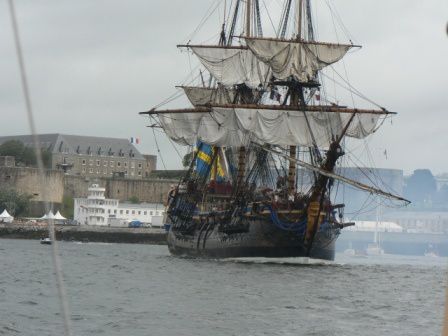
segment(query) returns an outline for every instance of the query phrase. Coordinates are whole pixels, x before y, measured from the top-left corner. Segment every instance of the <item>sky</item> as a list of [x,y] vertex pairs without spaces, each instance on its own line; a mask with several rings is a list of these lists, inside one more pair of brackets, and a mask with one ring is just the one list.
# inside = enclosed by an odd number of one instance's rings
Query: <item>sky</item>
[[[131,0],[127,1],[107,0],[51,0],[15,0],[16,8],[34,111],[39,133],[60,133],[124,138],[141,137],[139,148],[143,153],[157,154],[157,149],[152,130],[145,126],[151,123],[137,113],[149,109],[176,92],[174,86],[182,83],[196,63],[192,56],[175,48],[178,43],[215,41],[224,15],[219,7],[196,35],[192,34],[206,13],[217,0],[172,1],[152,0]],[[407,174],[418,168],[430,168],[435,175],[448,171],[448,39],[446,31],[448,16],[448,1],[444,0],[361,0],[332,0],[331,5],[337,12],[354,41],[364,46],[358,52],[348,54],[338,71],[346,73],[351,85],[382,106],[399,113],[392,121],[388,120],[376,134],[364,142],[353,144],[353,154],[366,165],[387,168],[403,169]],[[7,0],[0,0],[0,114],[3,120],[1,135],[28,134],[29,130],[21,87]],[[346,42],[340,28],[328,11],[329,0],[313,0],[320,38],[328,40],[335,36],[341,42]],[[157,140],[163,160],[159,157],[158,168],[176,169],[180,167],[180,157],[185,153],[185,148],[178,148],[179,154],[163,135],[156,131]],[[282,0],[263,0],[262,16],[268,11],[273,21],[278,20]],[[178,107],[189,106],[184,97],[168,105]],[[347,100],[350,106],[350,96],[341,94]],[[367,143],[370,155],[364,155]]]

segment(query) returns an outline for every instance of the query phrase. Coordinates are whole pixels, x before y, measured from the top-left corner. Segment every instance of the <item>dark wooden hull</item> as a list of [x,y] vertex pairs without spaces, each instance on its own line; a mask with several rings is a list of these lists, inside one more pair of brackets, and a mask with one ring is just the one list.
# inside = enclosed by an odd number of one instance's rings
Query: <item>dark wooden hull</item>
[[171,228],[167,237],[169,249],[173,255],[191,257],[218,258],[259,257],[273,258],[296,257],[308,257],[316,259],[329,260],[334,260],[335,252],[335,242],[341,230],[326,225],[326,228],[319,231],[316,236],[309,256],[305,247],[303,234],[285,231],[278,228],[270,221],[266,220],[257,220],[251,222],[247,232],[233,233],[220,232],[218,224],[213,229],[205,230],[195,230],[188,234],[181,232],[177,232]]

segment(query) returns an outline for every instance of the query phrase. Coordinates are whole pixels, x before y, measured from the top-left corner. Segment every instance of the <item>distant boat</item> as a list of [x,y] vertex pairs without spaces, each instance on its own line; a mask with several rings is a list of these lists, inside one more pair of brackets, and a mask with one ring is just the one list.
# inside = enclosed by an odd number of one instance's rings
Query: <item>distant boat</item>
[[41,238],[40,243],[46,245],[50,245],[52,244],[52,240],[48,237],[46,238]]
[[436,258],[440,256],[436,253],[434,252],[425,252],[424,255],[425,257]]
[[366,250],[366,254],[372,256],[376,256],[383,255],[385,251],[381,248],[381,244],[380,235],[378,231],[378,227],[380,222],[381,212],[381,206],[377,208],[377,217],[374,234],[374,239],[373,243],[368,244],[368,246]]
[[366,254],[370,256],[376,256],[383,255],[384,253],[384,251],[379,244],[380,243],[371,243],[373,244],[368,244],[368,246],[366,250]]
[[429,257],[434,258],[440,257],[439,256],[436,250],[432,244],[429,244],[429,245],[424,254],[425,257]]

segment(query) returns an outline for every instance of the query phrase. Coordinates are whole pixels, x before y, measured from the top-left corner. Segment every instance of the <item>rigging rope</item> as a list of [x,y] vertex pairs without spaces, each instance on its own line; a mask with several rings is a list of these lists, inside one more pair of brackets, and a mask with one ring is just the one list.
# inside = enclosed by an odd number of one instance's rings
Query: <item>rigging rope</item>
[[163,156],[161,154],[160,147],[159,147],[157,139],[154,128],[152,128],[153,133],[156,146],[157,152],[158,152],[165,170],[167,170],[165,163],[163,159]]
[[[9,4],[10,14],[17,58],[19,65],[23,93],[25,101],[27,116],[30,129],[33,136],[34,147],[37,159],[38,169],[41,180],[41,185],[43,197],[45,204],[45,210],[47,214],[51,210],[48,201],[48,185],[43,183],[45,174],[41,149],[37,133],[31,99],[24,59],[22,49],[16,13],[14,4],[14,0],[9,0]],[[62,271],[62,267],[59,254],[59,246],[56,238],[53,219],[48,219],[48,229],[50,238],[53,242],[52,247],[52,258],[56,281],[59,300],[64,327],[64,335],[71,336],[70,310],[68,304]]]

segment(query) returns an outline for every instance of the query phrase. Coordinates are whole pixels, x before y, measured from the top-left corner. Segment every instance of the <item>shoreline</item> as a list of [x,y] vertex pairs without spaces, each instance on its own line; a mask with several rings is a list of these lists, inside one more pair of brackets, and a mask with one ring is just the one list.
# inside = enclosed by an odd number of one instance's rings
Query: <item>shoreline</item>
[[[55,233],[57,241],[74,241],[91,242],[114,243],[146,244],[159,245],[166,245],[166,233],[164,229],[144,228],[121,228],[93,226],[79,226],[55,225]],[[48,236],[48,229],[47,225],[6,224],[2,223],[0,226],[0,239],[18,239],[39,240]]]

